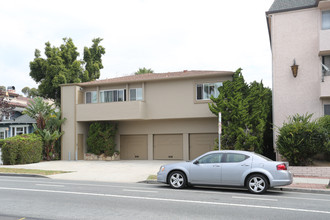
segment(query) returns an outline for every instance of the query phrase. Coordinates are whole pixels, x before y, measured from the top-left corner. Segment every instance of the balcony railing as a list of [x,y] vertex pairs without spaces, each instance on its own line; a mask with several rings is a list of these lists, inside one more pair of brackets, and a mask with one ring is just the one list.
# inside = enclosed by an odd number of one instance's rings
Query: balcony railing
[[76,105],[76,115],[77,121],[95,121],[100,120],[98,121],[105,120],[134,120],[145,119],[145,102],[141,101],[129,101],[125,102],[102,103],[84,104],[80,104]]

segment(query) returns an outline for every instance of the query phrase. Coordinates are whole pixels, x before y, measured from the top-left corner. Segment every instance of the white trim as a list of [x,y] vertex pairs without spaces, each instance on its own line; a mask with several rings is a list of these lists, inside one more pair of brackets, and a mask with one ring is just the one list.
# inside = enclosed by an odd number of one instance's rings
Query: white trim
[[[216,90],[220,87],[223,86],[223,82],[218,81],[216,82],[210,82],[196,83],[195,86],[196,101],[201,101],[210,100],[210,98],[204,98],[204,88],[206,85],[210,87],[211,86],[215,87],[214,88],[214,94],[209,94],[211,95],[209,96],[214,95],[218,92]],[[198,99],[198,86],[201,85],[202,92],[201,96],[202,95],[201,99]],[[217,84],[220,84],[220,86],[218,87],[217,88]]]
[[[9,128],[10,126],[11,134],[10,132],[11,136],[12,137],[17,135],[17,128],[23,128],[23,133],[21,134],[26,134],[28,133],[28,129],[29,125],[10,125]],[[14,130],[14,134],[16,135],[13,135],[13,128]]]
[[[86,91],[85,94],[85,104],[89,104],[98,103],[98,95],[97,91],[90,91]],[[89,103],[87,103],[87,93],[91,93],[91,102]],[[95,92],[96,96],[96,102],[93,102],[93,97],[92,93],[94,93]]]
[[[129,101],[143,101],[144,100],[143,95],[143,88],[139,87],[135,87],[137,88],[130,88],[129,91]],[[135,100],[131,100],[131,90],[135,90]],[[138,94],[137,91],[139,89],[141,89],[141,99],[137,99],[138,96],[136,95]]]
[[124,89],[117,89],[101,90],[99,92],[99,98],[100,96],[99,102],[102,103],[110,103],[108,102],[102,102],[101,95],[102,92],[104,95],[104,92],[118,91],[121,91],[123,92],[123,99],[122,101],[118,101],[118,92],[117,93],[117,101],[109,101],[112,102],[122,102],[126,101],[127,100],[127,96],[126,99],[125,101],[125,98],[126,94],[125,93],[126,88],[122,88]]

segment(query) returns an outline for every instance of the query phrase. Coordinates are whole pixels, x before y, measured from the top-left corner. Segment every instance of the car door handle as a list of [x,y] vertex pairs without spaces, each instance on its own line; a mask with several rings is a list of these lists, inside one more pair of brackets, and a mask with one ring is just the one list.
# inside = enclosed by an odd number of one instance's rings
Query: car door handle
[[243,164],[240,166],[249,166],[249,164]]
[[213,167],[220,167],[220,165],[213,165]]

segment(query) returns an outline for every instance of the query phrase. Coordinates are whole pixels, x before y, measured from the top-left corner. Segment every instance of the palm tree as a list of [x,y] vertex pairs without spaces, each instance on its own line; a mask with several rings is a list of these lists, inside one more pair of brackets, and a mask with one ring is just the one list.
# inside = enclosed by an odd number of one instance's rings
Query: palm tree
[[53,106],[45,102],[44,101],[41,97],[37,97],[32,100],[34,101],[30,101],[27,108],[23,111],[23,114],[26,114],[32,118],[33,118],[36,120],[37,124],[37,128],[41,129],[41,130],[45,129],[46,123],[46,122],[51,116],[55,111],[55,108],[51,107]]
[[57,140],[65,133],[60,131],[61,125],[67,119],[61,119],[61,112],[53,107],[53,105],[48,105],[42,98],[38,97],[31,101],[26,109],[23,113],[28,115],[36,120],[37,124],[33,126],[37,134],[41,135],[44,145],[44,156],[47,160],[51,160],[55,155],[55,149],[54,147]]
[[144,67],[143,68],[139,68],[139,70],[133,74],[137,75],[149,73],[153,73],[155,72],[151,69],[148,69]]

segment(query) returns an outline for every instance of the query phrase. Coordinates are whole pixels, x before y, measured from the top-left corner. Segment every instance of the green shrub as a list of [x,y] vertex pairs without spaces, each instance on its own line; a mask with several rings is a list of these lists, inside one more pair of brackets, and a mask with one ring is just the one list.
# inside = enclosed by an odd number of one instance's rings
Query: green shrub
[[40,162],[42,158],[42,153],[43,143],[41,139],[38,135],[34,134],[25,134],[23,135],[19,135],[14,137],[8,138],[3,141],[2,150],[2,160],[5,165],[25,164],[32,163]]
[[289,161],[290,165],[309,165],[312,161],[312,157],[321,152],[325,152],[324,144],[326,141],[326,135],[321,126],[315,121],[311,121],[312,114],[300,116],[298,114],[294,116],[289,118],[289,123],[284,123],[282,127],[279,130],[279,135],[276,143],[278,152],[283,156]]
[[321,128],[323,133],[325,134],[326,138],[326,140],[324,146],[326,148],[326,152],[330,153],[330,115],[325,115],[327,116],[324,116],[320,118],[319,117],[318,124],[319,124]]
[[318,121],[319,125],[320,125],[322,130],[325,134],[326,138],[326,140],[324,144],[325,150],[325,159],[329,161],[330,161],[330,115],[325,115],[327,116],[321,117]]
[[87,151],[88,153],[92,153],[97,155],[104,154],[107,156],[111,156],[116,152],[115,149],[115,136],[117,129],[117,125],[113,123],[105,122],[96,122],[91,124],[89,128],[89,132],[87,140]]
[[3,144],[5,143],[4,140],[5,139],[0,139],[0,149],[1,149]]

